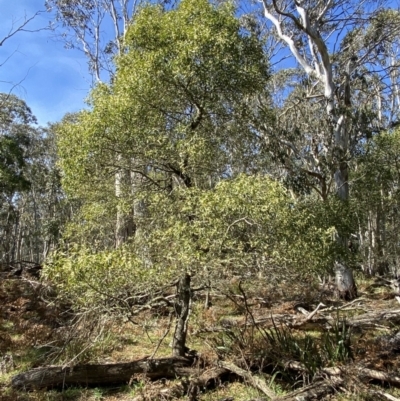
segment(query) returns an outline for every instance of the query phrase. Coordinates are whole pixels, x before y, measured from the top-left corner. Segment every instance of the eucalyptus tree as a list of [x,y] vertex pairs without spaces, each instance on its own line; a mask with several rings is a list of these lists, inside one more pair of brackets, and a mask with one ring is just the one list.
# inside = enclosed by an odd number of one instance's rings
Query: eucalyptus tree
[[18,225],[18,213],[15,207],[15,203],[22,192],[26,191],[30,188],[30,183],[25,173],[24,168],[26,164],[26,156],[32,134],[35,130],[32,126],[36,121],[30,110],[24,102],[13,95],[7,94],[0,94],[0,199],[1,221],[0,231],[1,243],[1,250],[0,259],[2,263],[8,263],[14,259],[16,244],[16,229]]
[[73,209],[72,203],[68,202],[61,187],[61,179],[57,162],[57,157],[54,137],[51,126],[46,128],[37,128],[35,136],[31,138],[27,154],[27,162],[25,168],[25,174],[31,183],[29,190],[21,194],[16,204],[19,212],[19,252],[16,256],[16,260],[27,260],[41,264],[46,258],[58,245],[63,227],[68,220]]
[[[286,179],[294,190],[301,193],[308,192],[312,189],[325,201],[334,193],[343,201],[343,218],[349,222],[342,227],[337,226],[339,240],[346,250],[349,239],[347,225],[353,225],[353,233],[356,228],[347,201],[351,198],[352,160],[363,152],[362,144],[385,129],[397,124],[399,108],[398,97],[398,65],[399,14],[388,1],[300,0],[261,0],[265,20],[284,47],[281,53],[284,62],[275,66],[279,72],[275,80],[282,96],[278,105],[276,129],[260,127],[259,133],[265,136],[267,145],[278,162],[286,169]],[[292,63],[287,62],[290,55]]]
[[348,58],[351,53],[357,60],[352,79],[361,83],[356,95],[365,97],[369,99],[369,103],[374,105],[377,115],[377,119],[375,127],[376,131],[387,129],[399,124],[400,110],[399,83],[400,53],[400,10],[380,8],[376,11],[367,25],[349,32],[343,40],[341,50],[343,56]]
[[14,19],[8,32],[0,37],[0,46],[3,46],[5,42],[10,40],[14,36],[19,33],[26,32],[36,32],[40,31],[44,29],[50,29],[47,27],[39,28],[35,29],[31,29],[30,26],[32,22],[36,17],[42,13],[41,11],[38,11],[29,17],[25,15],[24,18],[17,20]]
[[59,173],[56,164],[56,155],[54,139],[51,128],[45,129],[37,126],[36,119],[25,102],[13,95],[1,93],[0,98],[0,242],[0,262],[4,264],[26,262],[41,263],[58,242],[62,226],[68,218],[66,203],[61,186]]
[[[286,147],[287,153],[297,160],[295,164],[301,165],[304,176],[316,181],[321,195],[326,198],[330,180],[334,180],[338,196],[343,200],[349,199],[349,170],[348,163],[358,139],[364,136],[367,130],[377,131],[379,112],[374,91],[373,79],[378,79],[383,86],[391,76],[394,80],[395,65],[388,65],[378,72],[379,68],[383,67],[381,49],[393,49],[393,45],[398,37],[399,29],[396,10],[384,9],[385,1],[301,0],[286,1],[274,0],[262,0],[264,15],[274,31],[286,48],[286,53],[294,57],[295,65],[302,73],[296,73],[300,86],[296,93],[286,86],[285,91],[292,95],[287,100],[287,107],[282,113],[282,119],[287,122],[293,109],[298,117],[310,105],[316,119],[305,124],[305,130],[299,132],[303,139],[300,143],[293,140],[293,135],[278,140],[279,145]],[[364,97],[364,102],[369,97],[368,107],[374,113],[364,113],[362,107],[354,113],[356,104]],[[293,133],[293,124],[289,124],[287,128]],[[317,128],[313,129],[313,123]]]
[[61,36],[67,48],[77,49],[83,52],[87,58],[89,70],[96,82],[108,81],[115,73],[113,57],[122,53],[122,42],[131,21],[141,3],[139,0],[46,0],[47,11],[54,13],[55,20],[62,25],[56,29],[61,31]]
[[[38,11],[28,16],[25,12],[25,16],[8,16],[8,22],[7,19],[7,15],[4,16],[4,22],[1,27],[0,32],[0,48],[6,47],[14,38],[14,37],[24,33],[36,33],[45,30],[51,30],[51,25],[46,26],[44,25],[40,25],[36,22],[38,18],[44,11]],[[5,50],[2,49],[2,55],[3,59],[0,60],[0,68],[5,66],[8,61],[17,53],[17,49],[14,49],[6,55]],[[26,78],[24,78],[18,82],[12,81],[6,81],[3,76],[2,82],[3,86],[5,84],[9,85],[9,93],[11,94],[16,87]]]
[[357,168],[352,192],[356,206],[359,237],[359,245],[363,270],[369,273],[386,273],[389,268],[397,275],[400,255],[398,225],[400,216],[399,211],[400,195],[399,191],[400,175],[400,130],[398,128],[380,134],[364,145],[363,153],[357,162]]

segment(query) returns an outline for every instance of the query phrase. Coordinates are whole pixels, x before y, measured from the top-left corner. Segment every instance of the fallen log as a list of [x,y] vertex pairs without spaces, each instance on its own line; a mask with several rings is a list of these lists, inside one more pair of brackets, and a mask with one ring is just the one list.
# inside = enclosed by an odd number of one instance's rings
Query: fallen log
[[316,400],[323,399],[324,397],[337,391],[337,389],[344,381],[340,378],[335,378],[332,380],[328,380],[318,381],[308,386],[305,386],[290,393],[284,396],[278,397],[273,401],[294,401],[303,400],[301,401]]
[[321,399],[325,396],[334,392],[343,382],[342,378],[338,377],[331,378],[328,380],[319,381],[307,386],[297,389],[290,393],[283,396],[278,396],[272,391],[264,380],[259,377],[254,375],[250,372],[243,369],[232,363],[221,361],[218,363],[224,368],[231,371],[246,380],[249,384],[258,389],[266,395],[268,400],[273,401],[291,401]]
[[375,391],[370,391],[370,392],[372,396],[377,396],[375,395],[381,396],[381,397],[389,400],[390,401],[400,401],[400,399],[382,391],[381,391],[373,390]]
[[192,372],[193,379],[184,378],[171,386],[160,383],[156,383],[142,390],[141,394],[133,398],[132,401],[168,401],[187,396],[189,401],[197,400],[201,391],[209,387],[213,387],[221,380],[221,376],[225,375],[229,373],[227,369],[216,367],[218,368],[213,368],[200,372]]
[[350,326],[355,327],[369,327],[369,326],[374,328],[377,324],[380,326],[386,322],[396,323],[400,323],[400,309],[383,309],[385,310],[380,310],[368,312],[360,315],[355,316],[349,319],[346,319],[346,323]]
[[[327,325],[330,326],[335,321],[336,317],[329,315],[325,315],[326,312],[332,312],[336,310],[328,309],[321,309],[314,311],[319,313],[312,313],[312,316],[305,317],[301,315],[291,314],[275,314],[255,319],[252,323],[256,325],[261,325],[266,328],[272,327],[275,325],[279,325],[283,324],[294,329],[309,330],[321,330],[325,331]],[[381,326],[387,323],[400,323],[400,309],[384,309],[367,312],[353,317],[345,318],[346,324],[351,327],[363,327],[361,328]],[[212,332],[223,331],[225,327],[204,328],[201,332]],[[250,323],[247,321],[239,321],[234,323],[237,326],[242,326]]]
[[203,371],[198,377],[191,380],[189,384],[188,392],[189,400],[196,400],[200,392],[206,388],[210,386],[215,386],[221,380],[221,376],[225,375],[230,372],[222,367],[216,367],[218,368],[213,368]]
[[251,372],[245,370],[230,362],[220,361],[220,366],[242,377],[252,385],[264,393],[268,397],[272,400],[276,399],[276,394],[269,388],[265,381],[261,378],[251,374]]
[[[342,366],[341,368],[333,367],[325,367],[320,370],[325,376],[327,375],[333,380],[334,377],[340,378],[341,377],[351,377],[356,378],[361,381],[370,380],[376,380],[390,384],[395,387],[400,387],[400,376],[396,375],[396,372],[386,372],[359,366],[349,365],[351,366]],[[288,368],[296,370],[302,372],[306,371],[305,366],[299,362],[295,361],[289,361],[284,365]]]
[[376,380],[388,383],[394,386],[399,387],[400,387],[400,376],[396,375],[396,372],[385,372],[372,369],[370,369],[362,367],[357,367],[357,370],[359,378],[362,379]]
[[89,386],[118,384],[123,383],[127,383],[136,375],[144,375],[150,379],[169,378],[174,378],[178,376],[185,376],[194,370],[189,368],[193,362],[193,358],[183,357],[173,357],[169,358],[151,359],[147,358],[127,363],[105,364],[93,364],[79,365],[72,367],[52,366],[36,368],[19,374],[13,377],[11,384],[14,389],[21,389],[28,390],[46,388],[70,386]]

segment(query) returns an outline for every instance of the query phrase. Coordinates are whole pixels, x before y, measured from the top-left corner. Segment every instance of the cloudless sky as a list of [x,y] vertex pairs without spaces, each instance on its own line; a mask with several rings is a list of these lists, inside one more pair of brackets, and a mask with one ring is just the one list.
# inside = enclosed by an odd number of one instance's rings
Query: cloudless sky
[[[47,30],[37,32],[20,32],[9,39],[0,47],[0,92],[13,93],[24,100],[38,119],[39,125],[45,125],[49,122],[59,121],[65,113],[77,111],[85,107],[84,100],[91,87],[91,78],[87,72],[87,61],[83,54],[76,50],[65,49],[62,41],[56,37],[54,32]],[[13,25],[17,26],[22,24],[25,16],[29,18],[37,11],[41,10],[45,11],[44,0],[0,0],[0,41],[8,34]],[[26,28],[33,30],[48,26],[53,16],[45,12],[34,19]]]
[[[88,73],[87,60],[82,53],[77,50],[65,49],[63,41],[53,31],[47,30],[36,32],[20,32],[9,39],[0,47],[0,92],[11,92],[24,100],[38,119],[39,125],[46,125],[46,123],[59,121],[68,112],[75,112],[85,107],[84,100],[88,94],[92,83],[91,77]],[[11,29],[23,23],[25,17],[29,18],[39,10],[45,11],[36,17],[25,29],[35,30],[48,26],[54,16],[46,12],[44,5],[45,0],[0,0],[0,41],[8,34]],[[399,0],[388,2],[395,7],[399,7]]]

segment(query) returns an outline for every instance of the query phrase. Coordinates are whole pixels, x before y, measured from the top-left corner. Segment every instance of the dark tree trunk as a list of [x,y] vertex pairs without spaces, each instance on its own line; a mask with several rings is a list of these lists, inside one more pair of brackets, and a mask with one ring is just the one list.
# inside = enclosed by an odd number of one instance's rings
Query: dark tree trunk
[[175,304],[175,310],[177,318],[176,323],[174,335],[172,344],[173,356],[177,357],[181,357],[185,355],[186,347],[187,324],[190,312],[191,290],[190,286],[191,284],[191,276],[187,273],[179,280],[177,289],[178,295]]
[[128,383],[134,374],[144,374],[151,379],[166,378],[173,378],[187,374],[188,368],[193,362],[191,358],[171,357],[173,358],[149,359],[145,359],[127,363],[108,364],[98,365],[84,365],[72,367],[53,366],[37,368],[17,375],[12,378],[12,387],[16,389],[30,390],[44,388],[71,386],[85,386],[106,385]]

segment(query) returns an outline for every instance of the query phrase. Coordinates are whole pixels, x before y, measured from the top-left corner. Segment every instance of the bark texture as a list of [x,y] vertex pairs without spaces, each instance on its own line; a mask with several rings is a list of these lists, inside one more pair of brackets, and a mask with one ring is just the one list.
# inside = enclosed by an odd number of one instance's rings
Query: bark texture
[[176,357],[171,358],[151,359],[144,359],[128,363],[106,364],[92,364],[69,367],[56,366],[42,367],[18,374],[12,378],[12,387],[15,389],[28,390],[57,387],[72,386],[87,386],[119,384],[129,382],[134,375],[139,374],[143,374],[152,379],[165,378],[172,378],[188,374],[188,368],[193,362],[192,358]]
[[173,354],[175,356],[184,356],[186,351],[186,345],[187,323],[189,316],[190,312],[191,290],[190,286],[191,282],[191,276],[187,273],[178,281],[178,292],[177,297],[175,305],[175,309],[177,318],[173,340],[172,344]]
[[337,289],[338,296],[343,299],[348,300],[352,300],[357,297],[357,288],[353,277],[352,270],[348,268],[341,264],[337,263],[336,265],[335,278]]

